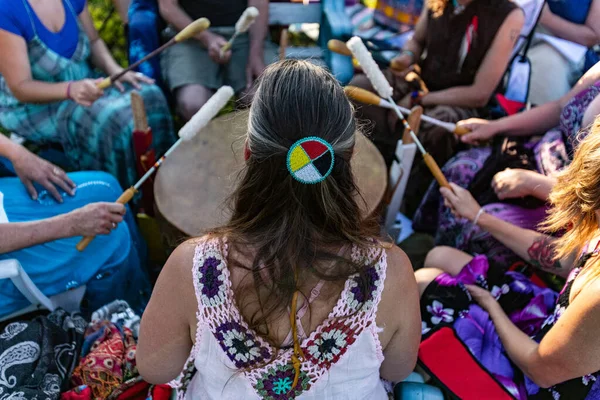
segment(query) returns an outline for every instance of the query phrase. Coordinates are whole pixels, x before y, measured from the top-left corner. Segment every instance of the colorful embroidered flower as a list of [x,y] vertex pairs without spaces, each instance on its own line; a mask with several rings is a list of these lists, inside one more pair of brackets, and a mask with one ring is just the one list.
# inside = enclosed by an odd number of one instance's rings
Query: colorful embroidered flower
[[270,358],[269,352],[267,348],[263,347],[257,342],[252,334],[238,323],[234,322],[226,322],[218,327],[215,332],[215,336],[223,349],[231,360],[235,363],[236,367],[241,369],[246,368]]
[[205,257],[199,270],[199,277],[202,302],[205,306],[209,306],[213,307],[221,304],[225,301],[226,297],[225,291],[226,287],[224,283],[225,279],[225,276],[223,272],[224,264],[220,258],[216,255],[212,255]]
[[323,329],[323,331],[317,333],[314,338],[307,342],[305,354],[307,358],[316,364],[328,368],[333,364],[338,361],[341,356],[345,353],[347,349],[356,339],[356,333],[352,328],[340,321],[336,321]]
[[508,285],[504,283],[501,287],[495,286],[493,286],[490,292],[493,297],[497,300],[499,300],[502,295],[505,294],[509,293],[510,289]]
[[422,335],[424,335],[428,333],[428,332],[432,329],[428,327],[426,322],[424,321],[422,321]]
[[301,371],[298,383],[292,390],[295,371],[291,364],[286,364],[269,367],[261,377],[257,379],[255,388],[262,400],[285,400],[292,399],[298,396],[304,391],[308,390],[310,386],[310,379],[304,371]]
[[[361,308],[368,310],[373,304],[373,297],[379,285],[379,279],[380,277],[375,267],[371,267],[365,271],[364,278],[357,274],[350,282],[350,287],[347,296],[347,303],[350,308],[355,311]],[[363,279],[367,281],[363,283]]]
[[436,325],[443,321],[443,322],[448,323],[452,322],[454,320],[453,315],[454,317],[454,310],[450,308],[443,308],[443,304],[435,299],[432,304],[427,306],[426,309],[432,315],[431,320],[432,324]]

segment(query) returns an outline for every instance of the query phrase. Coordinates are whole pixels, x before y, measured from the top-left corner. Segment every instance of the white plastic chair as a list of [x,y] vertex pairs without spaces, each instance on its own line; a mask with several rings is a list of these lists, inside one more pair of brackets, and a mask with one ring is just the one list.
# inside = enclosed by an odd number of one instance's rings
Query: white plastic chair
[[[395,153],[396,158],[393,162],[390,171],[388,182],[388,203],[383,226],[383,233],[391,236],[395,242],[401,234],[401,228],[395,224],[405,193],[412,166],[417,150],[416,144],[412,142],[411,137],[405,132],[403,139],[398,141]],[[413,128],[414,132],[418,134],[421,116],[423,111],[422,107],[414,107],[407,119],[409,125]]]
[[25,314],[42,309],[46,309],[53,311],[58,308],[62,308],[68,312],[74,312],[79,311],[80,305],[86,289],[85,285],[50,297],[45,296],[37,287],[29,277],[18,260],[14,259],[0,260],[0,279],[10,279],[16,287],[27,299],[32,304],[7,316],[0,316],[0,321],[8,320],[19,316]]

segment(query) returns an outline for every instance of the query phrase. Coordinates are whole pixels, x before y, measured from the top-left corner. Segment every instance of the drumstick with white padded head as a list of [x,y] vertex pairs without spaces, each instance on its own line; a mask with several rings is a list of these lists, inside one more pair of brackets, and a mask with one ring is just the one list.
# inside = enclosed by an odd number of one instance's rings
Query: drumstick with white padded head
[[389,83],[360,38],[355,36],[348,41],[347,45],[353,55],[359,62],[364,72],[379,95],[391,104],[398,117],[402,122],[404,126],[410,133],[414,141],[422,155],[426,164],[441,187],[445,187],[450,188],[449,184],[435,160],[427,153],[414,132],[395,103],[392,97],[393,90]]
[[[135,194],[144,183],[162,164],[165,160],[182,142],[191,140],[197,134],[210,122],[229,101],[234,96],[234,90],[229,86],[222,86],[205,104],[180,130],[178,134],[180,138],[167,151],[142,177],[135,185],[125,190],[122,194],[116,201],[117,203],[126,204],[132,199]],[[91,242],[94,238],[94,236],[83,237],[76,247],[79,251],[83,251]]]
[[[390,109],[394,109],[395,106],[377,95],[367,90],[354,86],[346,86],[344,90],[348,97],[354,100],[365,104],[374,105],[384,108]],[[465,126],[461,126],[454,123],[447,122],[436,119],[427,115],[423,114],[421,118],[424,121],[443,128],[459,136],[466,134],[470,132]],[[402,113],[410,114],[410,110],[400,106],[396,105]]]
[[199,18],[188,25],[170,40],[144,57],[120,72],[109,77],[105,78],[96,85],[99,89],[106,89],[128,72],[134,69],[144,62],[161,53],[161,52],[177,43],[185,41],[209,28],[210,26],[210,21],[206,18]]
[[231,49],[233,43],[237,36],[244,33],[248,31],[251,26],[259,15],[259,10],[255,7],[252,6],[247,8],[240,17],[236,23],[235,27],[235,31],[233,35],[230,39],[221,49],[220,53],[221,59],[227,51]]

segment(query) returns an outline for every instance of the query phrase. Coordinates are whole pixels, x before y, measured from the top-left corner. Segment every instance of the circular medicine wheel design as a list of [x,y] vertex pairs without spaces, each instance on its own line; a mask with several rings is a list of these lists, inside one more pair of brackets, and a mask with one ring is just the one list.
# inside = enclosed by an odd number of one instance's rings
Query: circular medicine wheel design
[[306,184],[314,184],[322,181],[331,173],[334,163],[334,152],[332,147],[329,143],[322,139],[317,137],[308,137],[298,141],[292,145],[288,153],[287,160],[287,166],[290,173],[294,179]]

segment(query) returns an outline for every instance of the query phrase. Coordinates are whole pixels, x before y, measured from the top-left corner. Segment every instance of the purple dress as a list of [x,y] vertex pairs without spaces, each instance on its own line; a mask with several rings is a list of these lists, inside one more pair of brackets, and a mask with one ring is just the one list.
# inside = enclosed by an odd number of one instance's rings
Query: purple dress
[[[422,331],[423,341],[436,340],[436,332],[443,328],[450,327],[459,339],[478,362],[481,368],[517,400],[536,399],[548,399],[591,400],[600,398],[600,374],[596,373],[569,380],[547,389],[540,388],[527,377],[509,359],[488,313],[473,301],[464,284],[477,285],[490,291],[497,300],[512,322],[522,331],[539,343],[555,324],[569,305],[569,297],[572,284],[575,278],[590,257],[598,255],[598,249],[581,257],[576,267],[571,273],[562,291],[557,293],[550,289],[541,287],[532,282],[527,275],[517,272],[505,272],[503,267],[496,265],[483,256],[478,256],[465,266],[455,278],[445,273],[440,275],[428,285],[421,298]],[[433,377],[443,385],[450,379],[441,373]]]
[[[472,254],[485,254],[496,263],[501,263],[506,267],[520,260],[516,254],[496,240],[490,234],[466,220],[455,217],[443,203],[437,182],[433,181],[413,218],[413,228],[417,231],[431,231],[430,227],[435,227],[435,244],[450,246]],[[572,159],[574,148],[587,131],[580,132],[583,116],[588,106],[600,93],[600,81],[574,97],[562,110],[559,128],[548,131],[534,147],[536,167],[541,174],[552,176],[567,166]],[[444,165],[442,170],[449,181],[467,189],[476,175],[492,152],[490,147],[484,148],[473,148],[459,153]],[[535,229],[546,215],[546,208],[528,209],[504,203],[493,203],[483,206],[486,212],[512,224],[527,229]]]

